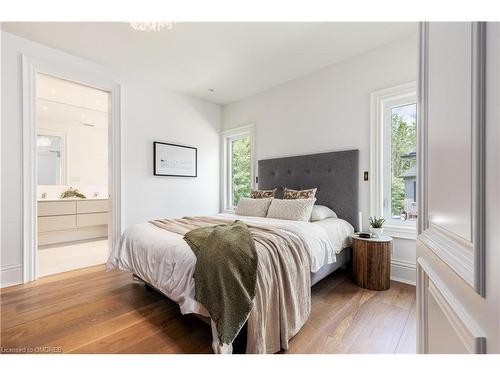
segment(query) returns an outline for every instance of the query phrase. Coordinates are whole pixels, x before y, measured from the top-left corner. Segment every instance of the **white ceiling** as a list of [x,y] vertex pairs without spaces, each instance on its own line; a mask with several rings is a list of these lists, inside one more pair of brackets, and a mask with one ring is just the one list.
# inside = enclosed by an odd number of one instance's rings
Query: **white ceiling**
[[107,92],[73,82],[38,73],[36,83],[37,91],[37,98],[63,103],[77,107],[85,108],[97,111],[108,112],[108,98],[109,94]]
[[359,22],[298,23],[177,23],[173,29],[156,32],[143,32],[132,30],[128,23],[107,22],[97,23],[66,23],[48,22],[44,23],[4,22],[2,26],[4,30],[100,63],[127,74],[161,83],[174,90],[198,96],[220,104],[225,104],[239,100],[345,59],[415,33],[417,29],[416,23]]
[[43,129],[45,124],[56,124],[68,126],[81,126],[90,125],[95,128],[107,129],[108,117],[108,93],[92,88],[41,74],[38,74],[36,83],[37,89],[37,100],[36,104],[37,126]]

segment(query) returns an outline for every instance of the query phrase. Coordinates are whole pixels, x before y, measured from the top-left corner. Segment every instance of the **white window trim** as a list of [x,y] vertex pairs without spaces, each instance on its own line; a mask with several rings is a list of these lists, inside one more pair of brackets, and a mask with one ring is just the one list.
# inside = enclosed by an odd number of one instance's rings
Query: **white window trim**
[[255,126],[251,124],[250,124],[221,132],[222,139],[221,140],[223,146],[222,149],[222,169],[221,173],[222,177],[222,195],[221,199],[222,205],[222,212],[230,213],[234,212],[234,208],[232,205],[232,191],[231,187],[230,148],[230,142],[236,139],[249,136],[251,145],[251,172],[250,176],[251,180],[251,188],[255,188]]
[[[405,84],[374,92],[371,95],[370,141],[370,169],[371,173],[370,186],[370,216],[384,217],[384,189],[388,189],[384,184],[391,172],[384,170],[384,158],[390,157],[389,150],[384,148],[384,137],[388,136],[384,130],[384,111],[395,104],[403,104],[406,102],[416,102],[417,94],[416,82],[410,82]],[[404,222],[398,222],[394,220],[387,219],[384,229],[385,233],[397,238],[416,239],[416,223]]]

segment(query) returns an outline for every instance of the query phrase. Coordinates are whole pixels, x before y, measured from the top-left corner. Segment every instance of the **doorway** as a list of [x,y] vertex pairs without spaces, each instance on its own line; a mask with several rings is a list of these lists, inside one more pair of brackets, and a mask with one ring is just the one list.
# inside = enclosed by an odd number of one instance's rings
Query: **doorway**
[[109,104],[110,94],[105,91],[41,73],[36,73],[36,117],[37,235],[37,277],[44,276],[105,263],[108,255],[108,224],[110,226],[108,182],[109,149],[108,145],[109,123]]
[[[111,250],[119,240],[121,233],[121,185],[120,84],[94,69],[91,65],[75,66],[62,62],[35,59],[22,55],[23,77],[23,283],[33,281],[41,276],[104,263]],[[91,132],[100,143],[101,147],[91,146],[85,141]],[[44,255],[47,259],[58,260],[45,267]],[[70,130],[60,126],[66,122],[72,126]],[[96,182],[89,179],[100,175]],[[88,167],[90,162],[100,167]],[[39,260],[40,251],[46,251]],[[57,256],[50,256],[51,252],[57,252]],[[94,246],[88,247],[89,243],[95,241]],[[84,256],[84,261],[79,260],[79,256]]]

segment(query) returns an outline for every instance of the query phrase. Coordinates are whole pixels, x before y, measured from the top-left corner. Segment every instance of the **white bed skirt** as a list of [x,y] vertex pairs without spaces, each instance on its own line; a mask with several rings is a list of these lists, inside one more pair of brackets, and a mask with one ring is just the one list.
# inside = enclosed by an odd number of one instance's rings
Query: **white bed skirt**
[[350,259],[350,248],[346,248],[336,255],[336,262],[326,265],[322,267],[316,272],[311,274],[311,286],[314,285],[327,276],[339,268],[345,265]]

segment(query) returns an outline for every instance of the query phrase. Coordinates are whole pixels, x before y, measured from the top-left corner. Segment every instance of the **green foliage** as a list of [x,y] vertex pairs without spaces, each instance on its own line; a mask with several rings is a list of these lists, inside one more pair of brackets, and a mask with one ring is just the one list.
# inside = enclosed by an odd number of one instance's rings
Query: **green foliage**
[[391,175],[392,181],[391,204],[392,210],[391,214],[399,216],[404,208],[404,201],[405,191],[404,180],[400,176],[414,166],[416,162],[415,158],[403,158],[400,156],[416,150],[416,122],[409,123],[404,121],[401,116],[394,114],[392,115],[391,152],[392,170]]
[[62,193],[60,197],[61,199],[66,198],[70,198],[74,197],[84,199],[86,199],[86,196],[78,190],[70,187],[70,188],[66,190]]
[[236,140],[232,142],[232,163],[233,201],[233,205],[236,206],[242,197],[246,197],[250,196],[251,188],[251,149],[250,138],[248,137]]
[[382,228],[385,221],[385,219],[384,218],[370,217],[369,220],[370,226],[373,228]]

